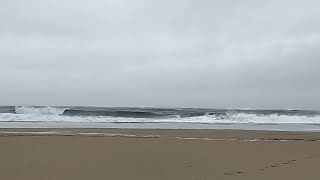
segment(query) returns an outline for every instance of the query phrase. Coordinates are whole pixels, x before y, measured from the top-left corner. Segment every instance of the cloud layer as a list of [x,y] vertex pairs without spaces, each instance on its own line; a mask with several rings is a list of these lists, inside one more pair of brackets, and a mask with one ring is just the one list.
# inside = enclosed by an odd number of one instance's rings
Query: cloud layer
[[150,0],[73,0],[67,1],[57,0],[53,1],[45,0],[12,0],[0,2],[0,104],[78,105],[119,106],[204,107],[222,108],[226,107],[255,108],[287,108],[320,109],[320,85],[319,81],[320,53],[320,22],[319,1],[311,0],[307,2],[287,0],[280,1],[272,0],[219,1],[167,0],[162,1]]

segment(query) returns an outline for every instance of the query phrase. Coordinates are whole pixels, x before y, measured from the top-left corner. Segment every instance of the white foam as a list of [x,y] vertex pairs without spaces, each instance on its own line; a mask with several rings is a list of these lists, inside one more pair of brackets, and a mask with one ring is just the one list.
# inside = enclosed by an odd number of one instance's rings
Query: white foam
[[221,123],[247,123],[270,124],[293,123],[297,124],[301,123],[316,124],[320,124],[320,116],[307,116],[269,115],[241,114],[230,115],[230,118],[221,118],[213,116],[208,115],[204,116],[184,118],[176,117],[160,119],[148,118],[136,118],[114,117],[102,117],[90,116],[86,117],[74,116],[62,116],[64,109],[55,108],[49,107],[40,108],[28,107],[17,107],[16,110],[17,114],[5,113],[0,113],[0,121],[5,122],[82,122],[105,123],[126,123],[130,122],[135,123],[206,123],[210,124]]
[[267,123],[301,123],[320,124],[320,116],[307,116],[279,115],[274,114],[270,115],[262,115],[248,114],[240,113],[242,114],[233,115],[230,120],[235,123],[262,123],[260,124]]
[[62,108],[50,107],[35,107],[29,106],[31,107],[26,106],[22,106],[20,107],[15,107],[15,112],[18,114],[26,114],[43,115],[62,115],[63,113],[66,109]]
[[297,124],[301,123],[316,124],[320,124],[320,116],[300,116],[278,115],[275,114],[271,115],[259,115],[251,114],[239,113],[241,114],[230,115],[230,117],[228,118],[222,118],[214,116],[203,116],[186,118],[182,118],[164,119],[158,120],[156,121],[167,122],[171,122],[202,123],[234,123],[255,123],[264,124],[293,123]]

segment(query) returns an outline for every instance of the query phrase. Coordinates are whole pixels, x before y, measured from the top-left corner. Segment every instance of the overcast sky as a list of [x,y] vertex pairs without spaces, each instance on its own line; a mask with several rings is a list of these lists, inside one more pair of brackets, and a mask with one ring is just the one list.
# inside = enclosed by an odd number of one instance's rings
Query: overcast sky
[[289,108],[320,109],[320,4],[317,0],[185,0],[29,0],[0,0],[0,104],[67,105],[133,106],[182,107],[243,108]]

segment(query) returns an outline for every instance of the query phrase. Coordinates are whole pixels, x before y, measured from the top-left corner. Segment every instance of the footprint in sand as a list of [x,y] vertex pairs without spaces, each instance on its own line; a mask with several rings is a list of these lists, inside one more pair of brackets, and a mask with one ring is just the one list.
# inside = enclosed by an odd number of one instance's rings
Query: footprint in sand
[[313,156],[308,156],[303,159],[311,159],[312,157]]
[[267,166],[258,170],[262,171],[266,170],[270,168],[275,168],[281,165],[282,164],[286,165],[291,164],[291,163],[297,161],[295,160],[290,160],[286,161],[282,163],[278,164],[280,163],[276,163],[269,166]]
[[298,161],[296,160],[289,160],[282,163],[283,164],[288,165],[289,164],[293,164],[291,163]]
[[228,172],[224,173],[224,175],[233,175],[233,173],[226,173]]
[[238,171],[234,173],[225,172],[224,174],[226,175],[230,175],[243,174],[245,172],[241,171]]

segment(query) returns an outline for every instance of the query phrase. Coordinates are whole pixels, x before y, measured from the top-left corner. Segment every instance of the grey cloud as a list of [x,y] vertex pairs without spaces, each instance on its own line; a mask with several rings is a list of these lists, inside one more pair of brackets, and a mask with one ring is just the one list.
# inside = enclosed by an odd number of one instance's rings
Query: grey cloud
[[0,98],[0,104],[85,105],[115,106],[210,107],[292,108],[319,109],[320,91],[318,66],[320,67],[318,48],[320,44],[319,1],[311,0],[307,2],[285,0],[281,1],[270,0],[220,1],[166,0],[162,1],[144,0],[131,1],[127,0],[87,0],[57,1],[35,0],[26,1],[20,0],[0,1]]

